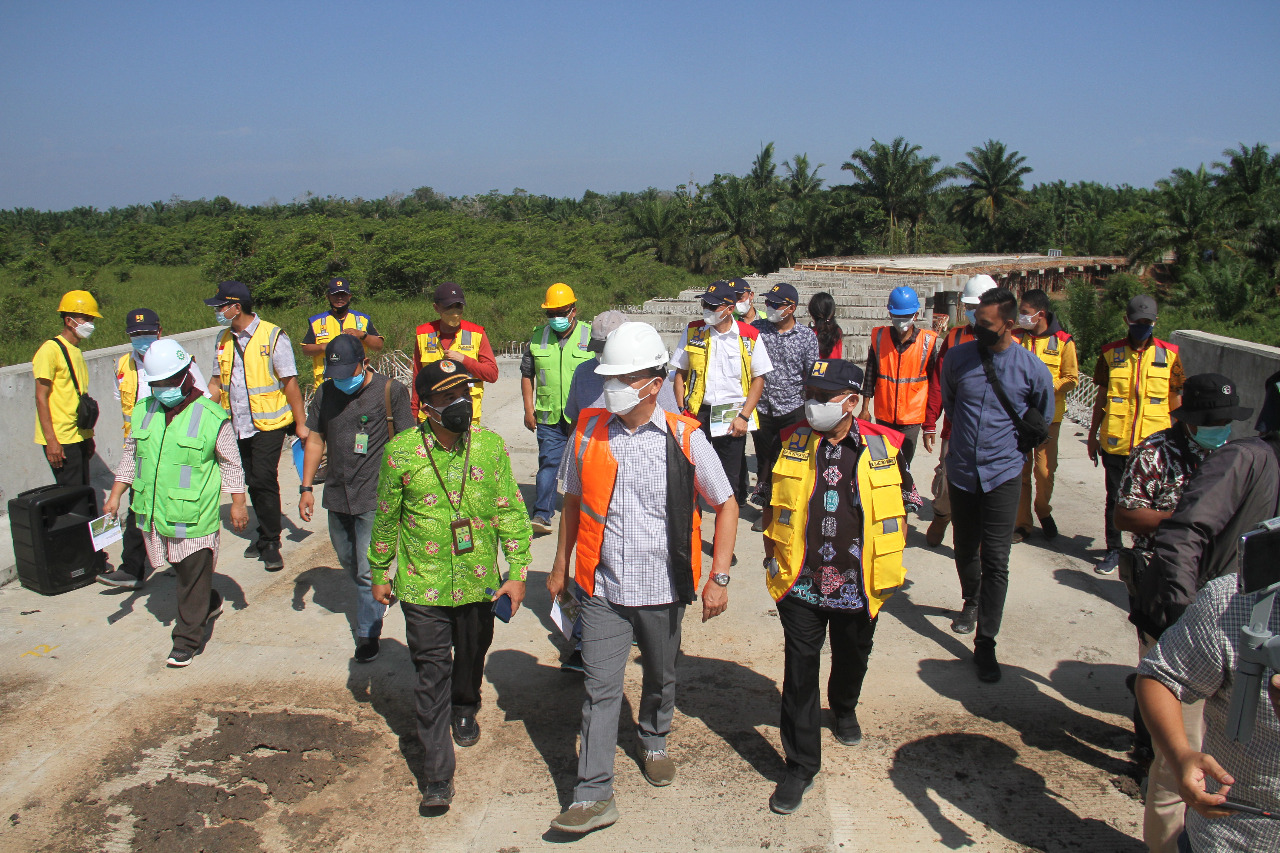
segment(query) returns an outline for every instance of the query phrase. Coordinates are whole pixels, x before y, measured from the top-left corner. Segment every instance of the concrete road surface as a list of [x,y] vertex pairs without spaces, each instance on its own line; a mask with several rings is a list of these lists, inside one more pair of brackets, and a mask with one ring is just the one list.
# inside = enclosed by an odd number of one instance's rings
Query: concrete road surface
[[[188,669],[165,668],[175,604],[172,572],[156,573],[139,592],[120,592],[96,585],[51,598],[8,584],[0,592],[0,850],[531,851],[563,845],[546,825],[571,797],[582,691],[579,677],[557,668],[565,649],[549,618],[544,580],[554,551],[553,536],[536,538],[526,609],[497,631],[486,669],[480,743],[459,753],[455,804],[444,817],[420,818],[410,663],[399,610],[389,613],[380,658],[367,666],[352,662],[353,585],[336,565],[322,511],[310,525],[298,521],[295,474],[286,454],[280,477],[287,513],[284,572],[272,574],[241,556],[245,541],[225,529],[216,585],[228,602],[203,651]],[[749,531],[753,510],[743,513],[728,612],[703,625],[697,605],[686,616],[676,716],[670,744],[680,774],[672,786],[656,790],[643,781],[631,752],[640,667],[630,666],[617,755],[617,825],[570,843],[578,850],[682,851],[1139,850],[1141,810],[1127,763],[1130,699],[1123,682],[1135,663],[1136,641],[1124,617],[1122,583],[1091,572],[1102,521],[1103,474],[1086,461],[1080,428],[1065,425],[1054,512],[1063,534],[1051,548],[1038,535],[1012,549],[1010,590],[999,649],[1004,681],[986,686],[974,678],[970,641],[948,631],[960,599],[950,548],[927,549],[918,520],[906,553],[909,584],[884,607],[859,712],[866,739],[852,749],[824,736],[824,769],[799,813],[784,817],[771,814],[766,802],[783,768],[777,730],[783,635],[762,578],[760,536]],[[537,443],[523,427],[516,360],[502,360],[500,381],[486,393],[485,422],[509,442],[517,475],[532,495]],[[937,456],[915,460],[916,477],[927,485]],[[36,451],[15,440],[9,453]]]

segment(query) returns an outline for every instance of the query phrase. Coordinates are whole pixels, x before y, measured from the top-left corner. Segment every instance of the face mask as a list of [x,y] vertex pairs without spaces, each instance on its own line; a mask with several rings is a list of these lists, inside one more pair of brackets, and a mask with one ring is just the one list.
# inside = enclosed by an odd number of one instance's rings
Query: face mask
[[550,318],[549,325],[553,332],[560,333],[566,332],[570,327],[572,322],[569,316],[561,316]]
[[895,330],[904,335],[910,331],[914,324],[914,318],[909,318],[903,319],[891,317],[891,322]]
[[830,401],[826,403],[819,403],[813,400],[806,400],[805,405],[806,418],[813,429],[819,432],[827,432],[839,424],[846,417],[843,408],[845,399]]
[[75,330],[77,335],[82,339],[87,339],[91,336],[95,329],[95,325],[91,322],[87,322],[76,326]]
[[347,314],[349,307],[349,303],[341,306],[336,306],[331,303],[331,314],[337,318],[342,318]]
[[994,346],[999,343],[1001,337],[1000,333],[982,326],[975,325],[973,329],[976,341],[981,346],[985,348],[989,348]]
[[1136,342],[1141,342],[1151,337],[1154,327],[1149,324],[1133,324],[1129,325],[1129,338]]
[[473,408],[471,398],[468,396],[457,399],[441,410],[437,410],[433,407],[427,406],[439,416],[441,427],[450,432],[460,434],[467,431],[471,425]]
[[360,374],[342,379],[336,379],[332,380],[334,385],[345,394],[349,395],[353,394],[363,385],[365,378],[363,370]]
[[715,326],[724,319],[719,310],[708,310],[704,308],[703,313],[704,321],[707,326]]
[[220,326],[228,327],[231,325],[233,318],[225,316],[221,310],[215,309],[215,314],[217,322]]
[[966,318],[969,326],[976,326],[976,309],[967,309],[965,313]]
[[750,299],[736,303],[734,307],[737,314],[741,316],[746,314],[751,310],[752,304]]
[[1029,330],[1034,329],[1036,325],[1036,318],[1039,312],[1035,314],[1020,314],[1018,317],[1018,324],[1022,329]]
[[180,403],[186,398],[186,393],[180,385],[176,387],[152,387],[152,394],[161,404],[167,408],[172,408]]
[[785,317],[785,306],[782,308],[775,308],[766,305],[766,318],[772,323],[777,324],[783,321]]
[[139,335],[131,338],[131,345],[136,354],[140,357],[144,354],[151,344],[158,340],[158,335]]
[[628,385],[620,379],[615,377],[607,380],[604,384],[605,407],[611,414],[624,415],[632,410],[641,403],[643,399],[638,390]]
[[441,319],[445,325],[452,328],[460,325],[461,320],[464,312],[460,309],[448,309],[441,312]]
[[1223,446],[1229,440],[1232,426],[1228,424],[1220,426],[1199,426],[1192,436],[1196,443],[1207,450],[1214,450]]

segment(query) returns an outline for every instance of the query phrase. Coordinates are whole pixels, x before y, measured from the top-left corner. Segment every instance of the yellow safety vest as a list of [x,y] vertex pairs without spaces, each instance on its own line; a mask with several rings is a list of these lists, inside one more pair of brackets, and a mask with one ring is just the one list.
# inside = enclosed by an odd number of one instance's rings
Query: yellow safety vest
[[[714,330],[707,326],[703,320],[691,322],[688,328],[685,349],[689,361],[686,396],[683,405],[685,411],[696,417],[706,393],[706,380],[711,342]],[[741,386],[744,399],[749,393],[751,383],[754,379],[751,368],[751,363],[754,347],[758,345],[758,329],[736,320],[741,360]],[[752,429],[759,427],[757,412],[752,411],[750,421]]]
[[1063,330],[1058,332],[1040,337],[1024,331],[1019,337],[1019,341],[1023,347],[1037,356],[1048,368],[1054,380],[1055,394],[1055,411],[1051,422],[1060,423],[1065,414],[1067,393],[1074,387],[1074,382],[1069,388],[1065,385],[1059,386],[1059,382],[1062,378],[1062,361],[1068,349],[1073,350],[1069,363],[1074,363],[1076,358],[1074,352],[1075,344],[1071,335]]
[[[281,328],[259,318],[258,325],[243,352],[245,380],[254,427],[260,431],[279,429],[293,423],[293,414],[283,390],[283,382],[276,376],[271,357],[281,334]],[[227,329],[222,334],[218,342],[217,358],[221,381],[221,403],[224,409],[231,410],[229,394],[234,360],[240,356],[233,330]]]
[[1179,358],[1177,345],[1153,338],[1143,350],[1135,350],[1123,339],[1104,346],[1101,354],[1108,367],[1108,379],[1099,439],[1102,451],[1126,457],[1135,446],[1148,436],[1171,426],[1169,399],[1171,376]]
[[[858,495],[864,522],[861,559],[864,587],[870,616],[874,617],[882,605],[903,583],[906,574],[902,558],[906,540],[905,512],[901,494],[901,477],[897,463],[899,449],[891,439],[899,433],[859,420],[858,426],[865,444],[856,464]],[[774,542],[774,554],[779,566],[777,574],[765,576],[770,596],[780,601],[794,585],[804,564],[809,503],[817,480],[817,445],[822,437],[802,421],[783,441],[783,447],[773,470],[772,489],[772,518],[765,535]]]
[[139,386],[137,366],[131,353],[127,353],[120,358],[117,364],[116,373],[122,409],[123,427],[124,437],[128,438],[131,434],[131,420],[134,407],[137,401],[137,393]]
[[[470,358],[478,361],[484,332],[483,327],[463,320],[448,349],[455,350]],[[432,330],[433,322],[418,327],[417,338],[420,366],[441,360],[446,350],[440,346],[438,330]],[[484,382],[476,378],[472,383],[471,393],[473,405],[473,425],[480,422]],[[425,421],[427,417],[425,409],[420,407],[418,414],[418,421]]]
[[[328,312],[310,317],[310,327],[317,345],[325,346],[335,337],[346,329],[354,328],[360,331],[366,330],[370,321],[367,315],[349,309],[340,322]],[[315,384],[320,385],[324,380],[324,354],[313,355],[313,372]]]

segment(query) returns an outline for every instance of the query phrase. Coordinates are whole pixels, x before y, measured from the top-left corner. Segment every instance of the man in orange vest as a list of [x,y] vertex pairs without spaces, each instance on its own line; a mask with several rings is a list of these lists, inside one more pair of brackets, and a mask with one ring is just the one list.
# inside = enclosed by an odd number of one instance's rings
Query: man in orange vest
[[915,327],[915,318],[920,310],[920,302],[915,290],[902,285],[890,293],[888,304],[891,326],[876,327],[872,332],[863,386],[864,400],[859,418],[869,422],[874,405],[875,422],[904,435],[897,462],[902,476],[902,497],[908,514],[918,512],[923,503],[909,469],[923,426],[925,452],[933,452],[935,423],[926,423],[927,405],[931,386],[937,385],[938,337],[932,330]]
[[642,772],[650,785],[665,786],[674,780],[675,766],[667,753],[667,737],[674,713],[677,659],[684,608],[695,599],[701,574],[700,496],[716,513],[711,575],[702,589],[703,622],[724,612],[739,511],[731,485],[697,419],[660,410],[656,398],[666,376],[668,352],[657,331],[646,323],[623,323],[608,338],[596,370],[605,377],[605,409],[584,409],[559,469],[564,502],[558,548],[546,586],[555,601],[566,591],[570,553],[576,546],[575,582],[582,592],[582,655],[585,667],[585,690],[577,782],[571,806],[551,821],[552,830],[581,834],[613,824],[618,818],[613,795],[614,761],[625,671],[633,635],[638,643],[644,675],[637,730]]
[[[484,327],[463,319],[465,300],[462,289],[455,283],[445,282],[438,286],[435,292],[433,306],[440,317],[416,327],[414,362],[415,373],[427,364],[447,358],[458,363],[476,380],[471,389],[473,408],[473,424],[479,424],[483,394],[483,383],[497,382],[498,368]],[[427,419],[426,409],[422,408],[415,389],[411,401],[414,414],[420,422]]]

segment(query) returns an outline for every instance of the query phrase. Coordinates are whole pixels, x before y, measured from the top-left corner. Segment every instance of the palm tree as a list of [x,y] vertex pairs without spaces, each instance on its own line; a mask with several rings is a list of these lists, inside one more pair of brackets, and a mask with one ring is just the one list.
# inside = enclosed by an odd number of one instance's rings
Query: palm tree
[[801,199],[815,194],[821,191],[825,179],[817,178],[817,171],[826,165],[821,163],[811,169],[807,154],[796,154],[791,161],[784,161],[783,165],[787,172],[786,183],[788,197],[792,199]]
[[772,192],[776,191],[778,181],[776,175],[777,167],[774,161],[774,143],[770,142],[762,147],[749,172],[745,177],[751,188],[760,191]]
[[978,225],[985,230],[994,249],[996,222],[1001,213],[1011,206],[1025,207],[1026,203],[1022,198],[1022,177],[1033,170],[1022,163],[1027,159],[1016,151],[1008,151],[1004,143],[990,139],[982,146],[971,149],[966,155],[967,160],[956,164],[957,173],[969,181],[954,211],[962,219]]
[[1213,176],[1213,184],[1225,194],[1224,202],[1236,212],[1238,222],[1242,227],[1251,224],[1269,197],[1280,191],[1280,154],[1270,156],[1267,145],[1259,143],[1249,149],[1241,142],[1238,149],[1223,150],[1223,156],[1227,158],[1227,162],[1217,161],[1212,164],[1219,173]]
[[863,193],[877,200],[888,217],[889,227],[889,251],[895,251],[895,233],[902,218],[917,223],[927,209],[927,197],[956,174],[950,167],[934,170],[940,158],[936,156],[920,157],[921,146],[908,144],[904,137],[897,137],[887,146],[873,138],[870,150],[858,148],[840,168],[854,174]]
[[677,259],[682,235],[682,224],[680,220],[680,212],[673,201],[659,197],[655,195],[636,204],[627,211],[627,225],[638,250],[653,249],[656,260],[663,263],[672,263]]

